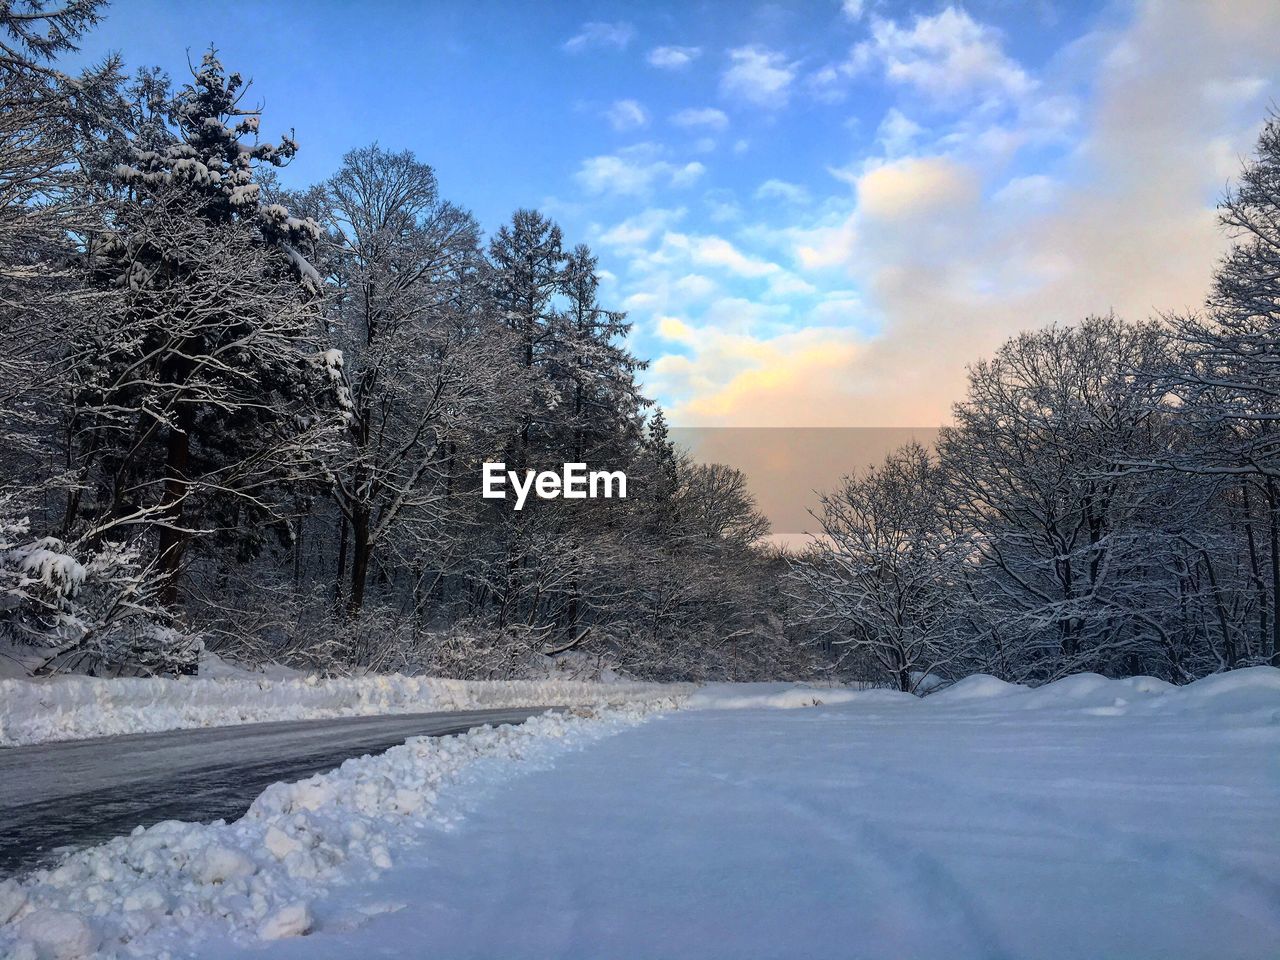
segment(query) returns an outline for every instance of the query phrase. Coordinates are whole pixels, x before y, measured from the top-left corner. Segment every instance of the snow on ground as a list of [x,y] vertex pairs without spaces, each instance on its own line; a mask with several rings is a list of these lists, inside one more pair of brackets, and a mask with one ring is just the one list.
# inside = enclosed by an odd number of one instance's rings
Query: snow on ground
[[275,960],[433,956],[465,958],[888,958],[1090,960],[1272,960],[1280,950],[1280,671],[1256,667],[1175,689],[1148,679],[1113,681],[1085,674],[1035,690],[974,679],[921,701],[871,690],[808,709],[688,709],[666,714],[496,789],[451,830],[432,832],[378,879],[310,902],[315,925],[311,936],[251,947],[221,939],[200,945],[200,958]]
[[653,708],[636,704],[595,718],[553,717],[443,740],[421,739],[301,783],[271,786],[241,822],[209,826],[164,824],[71,856],[63,865],[0,886],[0,956],[197,956],[208,960],[436,956],[452,958],[856,957],[865,958],[1152,958],[1229,960],[1280,957],[1280,670],[1253,667],[1177,688],[1149,678],[1114,681],[1085,673],[1034,690],[975,676],[922,700],[895,693],[786,685],[715,685],[686,702],[704,707],[643,718]]
[[221,934],[234,943],[270,941],[310,933],[318,920],[310,902],[336,884],[369,884],[398,860],[425,831],[450,828],[466,808],[506,776],[548,766],[556,757],[642,721],[649,712],[673,702],[633,703],[619,709],[542,715],[517,726],[488,727],[450,738],[415,738],[381,755],[350,760],[331,773],[268,788],[239,822],[207,825],[166,822],[71,855],[56,867],[0,883],[0,956],[7,959],[180,956]]
[[691,709],[725,709],[764,708],[791,709],[843,703],[858,699],[885,697],[909,697],[909,695],[884,690],[870,691],[855,687],[781,682],[750,682],[746,683],[705,683],[683,703],[685,707]]
[[538,680],[472,681],[392,675],[326,679],[283,673],[261,677],[234,670],[214,677],[108,678],[60,676],[42,680],[0,679],[0,746],[242,723],[505,707],[556,705],[616,705],[693,691],[692,685],[664,685],[624,682],[603,683],[554,679]]

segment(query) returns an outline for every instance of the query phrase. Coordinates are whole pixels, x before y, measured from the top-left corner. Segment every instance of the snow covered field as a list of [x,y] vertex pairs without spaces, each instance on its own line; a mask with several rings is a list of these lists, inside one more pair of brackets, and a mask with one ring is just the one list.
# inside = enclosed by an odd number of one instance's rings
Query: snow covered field
[[492,681],[469,681],[396,675],[325,679],[297,674],[266,677],[227,669],[225,676],[98,679],[80,676],[60,676],[44,680],[0,679],[0,746],[243,723],[490,708],[556,705],[616,705],[694,691],[693,685],[664,685],[624,682],[601,683],[559,679]]
[[0,955],[37,956],[77,956],[94,947],[118,956],[196,955],[204,958],[555,957],[1178,958],[1272,958],[1280,955],[1280,670],[1255,667],[1176,688],[1150,678],[1116,681],[1083,674],[1033,691],[977,676],[922,701],[887,691],[788,691],[773,684],[707,687],[685,708],[654,716],[639,705],[589,718],[543,718],[523,726],[411,744],[301,784],[271,787],[242,822],[224,827],[161,826],[72,857],[64,866],[0,888]]

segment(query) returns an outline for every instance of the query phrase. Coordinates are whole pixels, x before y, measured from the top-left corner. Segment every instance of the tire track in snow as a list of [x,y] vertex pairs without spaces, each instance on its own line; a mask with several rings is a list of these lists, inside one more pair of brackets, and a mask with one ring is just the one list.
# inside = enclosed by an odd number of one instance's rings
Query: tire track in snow
[[860,816],[852,822],[835,819],[833,811],[811,801],[784,792],[765,782],[753,781],[753,788],[773,794],[788,813],[801,819],[841,845],[868,866],[858,879],[865,882],[880,879],[884,914],[896,917],[899,930],[919,938],[920,944],[902,945],[907,956],[936,947],[938,935],[946,938],[950,960],[972,957],[976,960],[1015,960],[1013,955],[1003,944],[993,921],[942,862],[915,843],[887,829],[870,817]]
[[1110,843],[1114,852],[1122,856],[1127,855],[1142,863],[1159,864],[1177,872],[1178,876],[1232,911],[1280,935],[1280,883],[1227,860],[1177,846],[1171,842],[1144,836],[1097,818],[1085,817],[1048,798],[1031,799],[979,786],[973,783],[935,776],[918,769],[907,770],[883,764],[874,764],[864,767],[878,777],[897,779],[907,785],[932,787],[941,796],[964,795],[967,799],[1012,807],[1045,827],[1045,833],[1069,840],[1097,838]]

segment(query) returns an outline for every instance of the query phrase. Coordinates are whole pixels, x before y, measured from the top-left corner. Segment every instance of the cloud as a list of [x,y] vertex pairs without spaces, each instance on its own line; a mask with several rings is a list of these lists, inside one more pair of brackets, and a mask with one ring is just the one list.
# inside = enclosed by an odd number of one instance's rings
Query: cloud
[[1039,174],[1032,174],[1012,179],[994,193],[993,199],[996,203],[1024,208],[1046,206],[1056,200],[1062,189],[1062,184],[1050,176]]
[[756,190],[754,195],[756,199],[778,199],[794,205],[800,205],[807,204],[810,200],[809,193],[803,186],[778,179],[771,178],[763,182]]
[[843,0],[841,6],[842,12],[845,18],[851,21],[857,21],[861,19],[865,10],[865,0]]
[[[667,316],[659,321],[658,334],[690,352],[663,356],[653,364],[650,381],[669,401],[672,420],[683,425],[753,424],[759,426],[785,426],[800,422],[820,424],[828,418],[832,392],[839,392],[842,370],[857,357],[860,347],[850,330],[838,327],[812,327],[770,335],[756,335],[746,332],[728,332],[718,325],[692,326],[679,318]],[[734,310],[732,302],[725,309]]]
[[684,208],[671,209],[651,208],[629,217],[598,235],[599,242],[608,246],[623,248],[634,248],[642,246],[683,219],[686,213]]
[[603,22],[594,21],[584,23],[577,34],[563,43],[562,50],[575,54],[595,49],[607,49],[624,50],[629,44],[636,34],[633,25],[627,22]]
[[705,172],[705,166],[699,162],[689,162],[682,165],[658,158],[658,150],[653,144],[640,144],[612,154],[592,157],[585,159],[574,177],[580,186],[592,195],[643,196],[659,186],[686,187],[697,181]]
[[614,129],[621,132],[636,129],[647,125],[649,121],[648,114],[640,103],[632,99],[616,100],[603,114]]
[[961,8],[947,7],[934,16],[917,16],[909,28],[894,21],[876,18],[871,23],[871,38],[855,46],[850,65],[852,69],[871,64],[880,65],[887,80],[911,87],[937,103],[954,104],[974,97],[1018,99],[1035,88],[1035,81],[1003,51],[1001,36],[995,29],[976,21]]
[[700,274],[690,273],[679,278],[673,283],[673,288],[685,301],[694,300],[703,300],[716,294],[720,287],[711,279]]
[[729,118],[723,111],[713,108],[685,108],[672,115],[671,122],[678,126],[689,129],[701,128],[716,131],[722,131],[729,126]]
[[[740,226],[730,239],[698,248],[707,272],[724,280],[725,293],[704,310],[670,297],[662,312],[685,324],[652,369],[651,382],[680,424],[926,426],[943,422],[965,389],[965,367],[1018,331],[1112,310],[1134,320],[1201,304],[1224,241],[1212,206],[1228,175],[1249,152],[1280,75],[1280,7],[1269,0],[1244,0],[1225,6],[1136,0],[1128,23],[1106,25],[1057,52],[1053,75],[1032,77],[990,55],[993,32],[979,26],[951,32],[978,41],[956,87],[934,87],[928,70],[903,72],[894,84],[903,98],[942,96],[960,119],[945,131],[925,130],[903,142],[887,119],[878,134],[883,156],[862,158],[834,170],[852,189],[816,201],[803,217],[789,210],[785,227]],[[926,44],[917,20],[892,34],[904,64],[945,62],[956,45]],[[648,266],[679,277],[695,256],[692,238],[679,250],[662,239],[666,260]],[[787,273],[822,290],[774,304],[767,289]],[[1019,97],[997,126],[990,122],[989,103]],[[1056,122],[1073,124],[1069,140],[1049,131]],[[765,291],[747,301],[742,284],[763,285]],[[1071,90],[1090,91],[1077,111]]]
[[825,270],[848,263],[854,255],[859,234],[855,215],[848,214],[838,218],[835,223],[818,225],[807,228],[792,228],[788,233],[791,239],[794,258],[802,269],[812,271]]
[[925,132],[924,128],[907,117],[896,108],[890,108],[882,120],[877,131],[877,141],[887,155],[894,156],[902,153],[909,149],[920,136]]
[[721,78],[721,90],[724,95],[740,99],[762,108],[777,109],[786,106],[796,74],[794,65],[788,63],[782,54],[759,46],[748,46],[729,50],[730,65]]
[[971,203],[977,199],[978,185],[974,172],[947,157],[908,157],[875,167],[856,179],[858,210],[865,217],[881,220],[908,220],[935,213],[942,209]]
[[779,273],[783,269],[777,264],[747,255],[729,241],[719,236],[697,236],[671,235],[668,239],[674,244],[688,250],[690,257],[694,263],[721,268],[739,276],[749,278],[760,278]]
[[700,47],[692,46],[662,46],[651,49],[647,56],[647,61],[650,65],[661,69],[676,70],[682,69],[688,66],[701,55],[702,51]]

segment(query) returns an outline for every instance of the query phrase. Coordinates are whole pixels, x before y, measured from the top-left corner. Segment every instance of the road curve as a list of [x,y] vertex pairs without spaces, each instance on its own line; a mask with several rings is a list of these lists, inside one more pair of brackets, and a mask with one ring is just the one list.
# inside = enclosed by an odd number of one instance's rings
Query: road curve
[[0,876],[39,864],[63,848],[93,844],[163,820],[208,821],[240,817],[259,793],[273,782],[294,780],[335,768],[348,758],[381,752],[414,736],[445,736],[487,725],[517,723],[552,708],[541,707],[410,714],[248,724],[0,748]]

